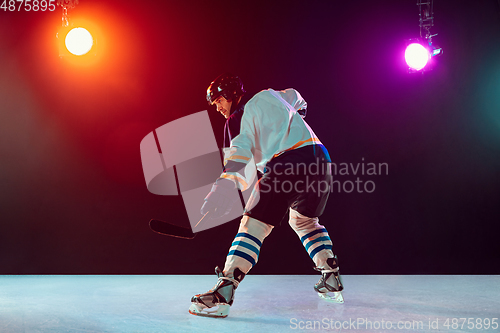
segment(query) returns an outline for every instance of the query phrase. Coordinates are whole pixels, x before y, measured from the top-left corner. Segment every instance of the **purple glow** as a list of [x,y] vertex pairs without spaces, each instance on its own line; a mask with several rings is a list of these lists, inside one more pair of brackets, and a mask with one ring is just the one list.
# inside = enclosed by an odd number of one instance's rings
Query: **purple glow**
[[413,69],[418,71],[424,68],[430,58],[430,55],[427,49],[422,45],[418,43],[412,43],[406,48],[405,55],[405,59],[408,66]]

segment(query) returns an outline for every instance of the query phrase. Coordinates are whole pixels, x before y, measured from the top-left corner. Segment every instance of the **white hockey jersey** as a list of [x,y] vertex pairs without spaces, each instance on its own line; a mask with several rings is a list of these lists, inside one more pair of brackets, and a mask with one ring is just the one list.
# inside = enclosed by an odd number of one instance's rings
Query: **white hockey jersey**
[[249,100],[245,106],[240,127],[240,133],[231,140],[230,147],[224,150],[224,165],[231,161],[237,162],[248,166],[244,172],[224,171],[220,177],[233,180],[242,191],[246,189],[256,173],[250,170],[256,166],[262,173],[265,166],[272,158],[290,150],[321,143],[313,131],[297,111],[307,107],[307,103],[295,89],[288,89],[281,91],[276,91],[269,88],[258,93]]

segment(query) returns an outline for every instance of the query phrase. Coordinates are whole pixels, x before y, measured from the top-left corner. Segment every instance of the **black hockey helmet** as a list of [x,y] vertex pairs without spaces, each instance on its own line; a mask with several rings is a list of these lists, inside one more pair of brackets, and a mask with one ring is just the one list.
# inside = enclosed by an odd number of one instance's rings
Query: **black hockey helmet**
[[242,80],[237,76],[233,75],[229,73],[224,73],[216,78],[210,85],[207,90],[207,99],[208,103],[212,105],[218,97],[222,96],[229,101],[235,100],[246,93],[244,89]]

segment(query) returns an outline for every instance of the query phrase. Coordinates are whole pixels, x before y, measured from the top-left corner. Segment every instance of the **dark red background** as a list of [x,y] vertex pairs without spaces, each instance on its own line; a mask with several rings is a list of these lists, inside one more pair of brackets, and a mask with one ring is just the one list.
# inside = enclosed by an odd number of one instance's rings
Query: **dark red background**
[[[238,221],[199,234],[193,241],[162,237],[151,232],[147,223],[150,218],[168,219],[182,225],[187,223],[180,198],[155,196],[147,191],[140,162],[139,143],[148,132],[174,119],[206,109],[205,91],[211,80],[227,70],[241,75],[248,90],[297,88],[309,103],[308,121],[328,148],[335,163],[388,163],[389,175],[361,177],[376,182],[375,193],[334,193],[321,220],[331,234],[345,274],[499,274],[500,168],[500,22],[498,1],[435,1],[434,43],[445,49],[433,71],[409,76],[403,58],[405,40],[419,36],[418,9],[414,1],[397,0],[344,2],[327,0],[303,1],[83,1],[71,12],[71,23],[86,25],[97,37],[96,53],[83,59],[60,58],[56,35],[61,25],[61,8],[53,12],[0,12],[0,274],[211,274],[214,266],[222,264],[238,225]],[[309,274],[313,265],[296,236],[287,225],[275,229],[263,246],[254,274]],[[222,140],[223,118],[210,109],[212,122],[219,144]],[[357,176],[342,176],[338,179],[355,181]]]

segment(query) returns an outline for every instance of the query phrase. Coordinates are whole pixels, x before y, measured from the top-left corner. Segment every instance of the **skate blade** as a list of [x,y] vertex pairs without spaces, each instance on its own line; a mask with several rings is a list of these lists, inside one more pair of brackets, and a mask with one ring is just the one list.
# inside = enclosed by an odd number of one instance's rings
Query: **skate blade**
[[190,307],[189,308],[189,313],[195,315],[207,317],[218,318],[223,318],[227,317],[229,313],[230,305],[226,304],[221,304],[211,308],[206,307],[198,304],[192,303]]
[[342,295],[342,292],[338,292],[322,293],[318,292],[318,296],[323,299],[329,302],[335,303],[342,304],[344,303],[344,299]]

